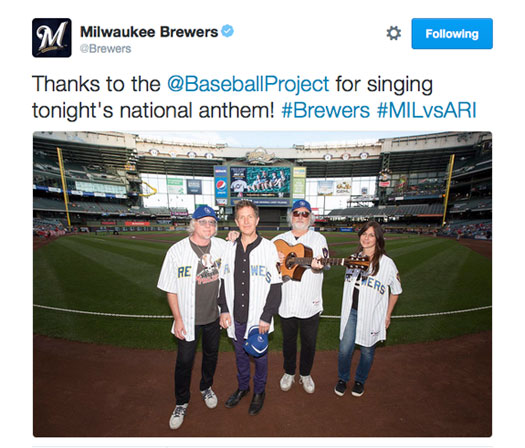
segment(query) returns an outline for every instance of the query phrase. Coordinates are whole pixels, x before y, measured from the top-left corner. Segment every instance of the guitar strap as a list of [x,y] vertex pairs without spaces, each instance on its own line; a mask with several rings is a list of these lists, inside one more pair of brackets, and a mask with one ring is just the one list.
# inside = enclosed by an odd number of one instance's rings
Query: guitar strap
[[361,276],[361,272],[359,272],[359,273],[354,284],[353,294],[352,299],[352,309],[358,310],[359,295],[360,287]]

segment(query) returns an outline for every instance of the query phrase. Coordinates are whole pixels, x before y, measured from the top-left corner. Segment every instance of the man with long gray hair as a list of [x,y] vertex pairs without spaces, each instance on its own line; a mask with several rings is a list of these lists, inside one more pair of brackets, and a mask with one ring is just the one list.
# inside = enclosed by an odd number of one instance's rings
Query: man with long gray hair
[[169,422],[170,429],[177,429],[182,425],[190,398],[190,387],[192,368],[199,336],[202,332],[202,375],[200,383],[200,389],[203,400],[208,408],[216,408],[218,399],[211,387],[217,363],[220,334],[219,317],[217,299],[220,285],[219,272],[221,261],[227,245],[226,241],[216,238],[217,228],[217,216],[211,207],[203,205],[197,208],[193,214],[188,230],[189,236],[173,245],[168,251],[163,264],[158,283],[158,288],[167,292],[167,297],[174,319],[172,332],[178,340],[178,350],[174,376],[176,405]]
[[[288,215],[288,220],[292,230],[275,237],[272,241],[283,240],[290,246],[301,244],[313,250],[313,258],[310,269],[305,270],[300,281],[292,280],[282,283],[282,299],[279,312],[283,336],[284,373],[280,381],[280,386],[283,391],[289,391],[295,381],[297,350],[297,335],[300,334],[301,348],[299,367],[299,381],[307,393],[314,393],[316,387],[311,374],[315,353],[320,314],[323,309],[322,287],[323,279],[323,266],[318,258],[328,258],[328,247],[324,235],[309,229],[315,223],[315,216],[308,201],[304,200],[296,200],[293,205]],[[283,254],[279,253],[282,265],[284,259]]]

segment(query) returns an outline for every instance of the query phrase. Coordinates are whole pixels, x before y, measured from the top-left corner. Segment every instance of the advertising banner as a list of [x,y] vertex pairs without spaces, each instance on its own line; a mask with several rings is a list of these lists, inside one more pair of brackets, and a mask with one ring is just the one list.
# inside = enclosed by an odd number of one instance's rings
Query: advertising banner
[[329,196],[333,195],[334,189],[334,181],[318,181],[318,195],[325,196]]
[[166,179],[167,184],[167,188],[168,194],[182,195],[185,194],[184,184],[184,180],[181,178],[169,177],[169,175]]
[[187,179],[186,183],[187,193],[187,194],[200,195],[202,194],[202,183],[200,179]]
[[306,194],[306,167],[293,167],[293,187],[292,194],[294,199],[300,199],[305,198]]
[[214,169],[214,181],[215,199],[217,205],[225,205],[223,204],[228,198],[228,174],[226,166],[215,166]]

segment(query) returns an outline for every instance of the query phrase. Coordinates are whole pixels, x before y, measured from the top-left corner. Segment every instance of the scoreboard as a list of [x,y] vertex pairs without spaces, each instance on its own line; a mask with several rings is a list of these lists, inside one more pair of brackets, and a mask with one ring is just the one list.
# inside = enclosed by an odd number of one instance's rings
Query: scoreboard
[[237,201],[248,198],[259,206],[278,207],[290,207],[293,200],[305,198],[306,190],[306,168],[293,166],[263,166],[235,165],[214,166],[215,204],[221,206],[234,206]]

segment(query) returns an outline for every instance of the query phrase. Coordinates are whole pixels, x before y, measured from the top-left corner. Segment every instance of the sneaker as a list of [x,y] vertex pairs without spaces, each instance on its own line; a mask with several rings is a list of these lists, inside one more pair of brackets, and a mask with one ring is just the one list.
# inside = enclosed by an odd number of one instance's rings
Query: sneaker
[[364,385],[361,383],[357,381],[356,381],[352,389],[352,395],[358,397],[362,396],[364,392]]
[[216,395],[210,387],[202,391],[201,390],[202,397],[207,407],[211,409],[215,408],[217,406],[218,400]]
[[311,376],[307,375],[308,376],[300,376],[300,378],[299,383],[302,384],[305,391],[310,394],[314,393],[315,389],[315,384]]
[[282,391],[288,391],[291,389],[292,385],[295,381],[295,377],[296,376],[285,373],[282,377],[280,381],[280,387]]
[[335,387],[334,390],[334,391],[338,396],[342,396],[345,394],[347,386],[345,381],[341,380],[338,380],[338,382]]
[[172,430],[175,430],[179,428],[182,424],[183,423],[185,414],[187,410],[188,405],[187,403],[183,405],[177,405],[175,408],[169,421],[169,425]]

